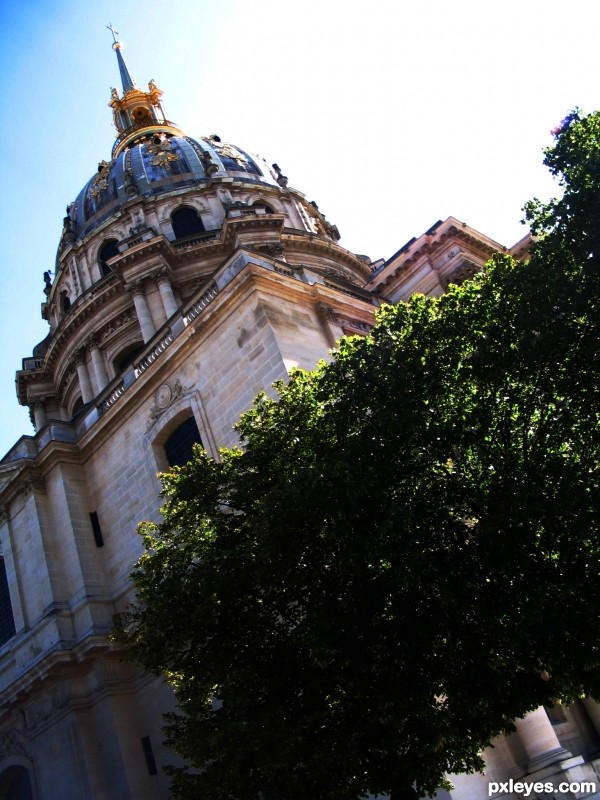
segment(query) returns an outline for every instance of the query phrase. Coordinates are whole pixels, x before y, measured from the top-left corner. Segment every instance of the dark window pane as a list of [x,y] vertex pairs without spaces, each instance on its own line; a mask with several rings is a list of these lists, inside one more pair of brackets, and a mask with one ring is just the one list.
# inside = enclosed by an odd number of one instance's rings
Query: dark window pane
[[107,264],[107,260],[119,254],[117,243],[117,240],[109,240],[102,248],[99,253],[99,259],[101,270],[103,276],[110,274],[111,270]]
[[192,455],[192,448],[195,443],[202,444],[200,434],[195,420],[192,415],[184,421],[169,437],[166,442],[164,447],[168,462],[171,467],[176,466],[181,466],[191,459]]
[[204,226],[195,209],[185,207],[173,212],[171,219],[174,233],[176,239],[184,238],[204,231]]
[[2,644],[12,637],[15,633],[15,627],[12,609],[4,560],[0,557],[0,644]]

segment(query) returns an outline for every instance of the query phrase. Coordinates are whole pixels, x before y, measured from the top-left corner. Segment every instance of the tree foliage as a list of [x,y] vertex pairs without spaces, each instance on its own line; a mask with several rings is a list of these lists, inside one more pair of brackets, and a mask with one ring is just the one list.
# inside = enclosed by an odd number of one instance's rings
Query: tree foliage
[[173,684],[182,714],[169,719],[167,741],[192,767],[174,771],[174,797],[255,800],[260,793],[285,800],[354,800],[370,791],[404,799],[433,793],[448,773],[480,769],[480,752],[493,736],[511,729],[511,720],[556,697],[568,701],[585,692],[600,697],[599,486],[600,115],[574,112],[563,121],[545,161],[562,183],[563,197],[548,204],[532,201],[525,210],[537,241],[526,264],[498,254],[477,277],[437,299],[416,296],[408,303],[383,309],[369,337],[343,339],[332,362],[311,373],[295,372],[273,400],[262,394],[237,426],[245,450],[224,452],[217,463],[197,449],[194,460],[164,477],[163,523],[142,526],[146,552],[133,575],[139,604],[121,619],[120,635],[141,663]]

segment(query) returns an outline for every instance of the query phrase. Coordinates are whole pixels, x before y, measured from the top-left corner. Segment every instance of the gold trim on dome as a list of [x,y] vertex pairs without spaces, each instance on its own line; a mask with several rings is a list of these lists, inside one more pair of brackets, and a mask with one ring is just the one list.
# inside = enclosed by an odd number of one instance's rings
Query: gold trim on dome
[[165,167],[171,162],[178,160],[180,157],[177,153],[173,152],[172,144],[165,134],[160,134],[158,143],[152,142],[145,144],[146,150],[153,157],[151,161],[153,166]]
[[108,188],[108,180],[113,161],[107,162],[103,159],[98,166],[98,174],[93,178],[89,193],[90,197],[95,200],[98,197]]
[[241,153],[235,147],[228,143],[224,143],[218,142],[212,139],[203,139],[218,151],[219,156],[231,159],[247,166],[249,162],[246,156]]
[[131,126],[120,134],[113,147],[112,156],[114,158],[134,144],[139,143],[141,139],[157,134],[166,133],[176,136],[185,136],[184,132],[173,124],[153,123],[149,124],[145,123],[137,126]]

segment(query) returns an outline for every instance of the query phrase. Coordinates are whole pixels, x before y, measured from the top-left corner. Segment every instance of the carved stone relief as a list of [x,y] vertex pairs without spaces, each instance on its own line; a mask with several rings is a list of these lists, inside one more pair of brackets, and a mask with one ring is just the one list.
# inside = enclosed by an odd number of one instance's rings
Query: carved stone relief
[[171,405],[182,397],[189,391],[189,387],[184,388],[178,378],[172,385],[165,382],[156,391],[154,397],[154,403],[150,410],[149,417],[147,421],[146,430],[148,432],[162,415]]
[[2,761],[10,756],[21,756],[26,758],[30,757],[26,747],[25,737],[15,729],[13,728],[0,733],[0,761]]

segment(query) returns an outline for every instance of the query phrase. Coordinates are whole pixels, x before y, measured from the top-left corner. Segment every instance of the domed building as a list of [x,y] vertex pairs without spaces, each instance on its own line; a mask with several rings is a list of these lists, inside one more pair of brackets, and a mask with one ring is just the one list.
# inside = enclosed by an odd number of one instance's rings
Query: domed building
[[[174,707],[170,689],[125,661],[109,636],[113,616],[131,600],[130,571],[142,551],[136,524],[159,518],[159,472],[188,460],[193,442],[201,442],[212,456],[237,442],[233,425],[259,392],[297,366],[312,369],[342,335],[367,333],[380,303],[401,301],[416,291],[439,296],[449,284],[473,275],[500,245],[453,218],[437,223],[386,261],[372,262],[341,247],[339,231],[303,193],[291,187],[281,169],[214,134],[193,139],[164,115],[161,90],[151,80],[146,91],[135,85],[115,40],[122,91],[112,90],[110,101],[117,135],[110,160],[103,160],[66,211],[53,274],[46,273],[42,313],[50,333],[24,361],[16,380],[19,403],[29,407],[36,434],[21,437],[0,463],[0,800],[130,800],[168,797],[168,779],[161,768],[176,759],[162,744],[162,715]],[[489,756],[491,775],[526,774],[537,769],[584,770],[600,740],[600,710],[592,701],[564,711],[556,723],[541,709],[523,720],[517,735],[503,740]],[[455,799],[481,798],[480,776],[458,777]]]

